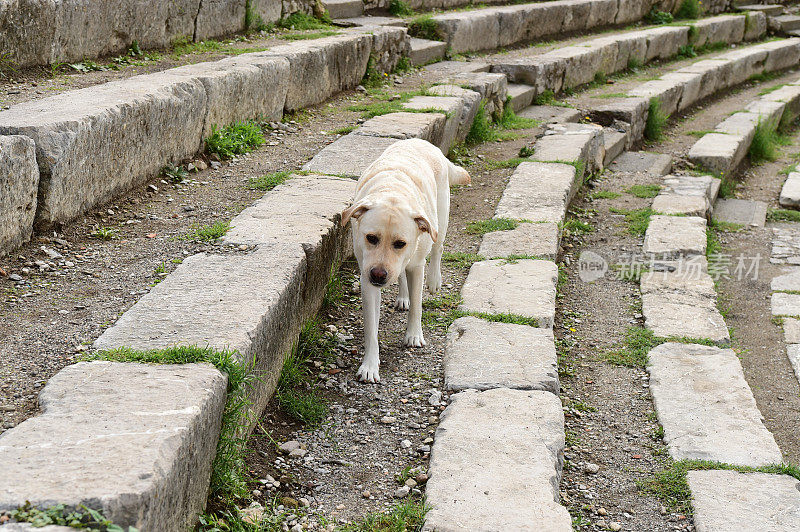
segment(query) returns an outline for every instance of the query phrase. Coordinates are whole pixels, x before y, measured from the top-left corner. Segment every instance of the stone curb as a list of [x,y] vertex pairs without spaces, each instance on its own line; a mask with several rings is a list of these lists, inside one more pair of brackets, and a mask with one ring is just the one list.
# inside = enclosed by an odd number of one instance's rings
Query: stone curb
[[16,248],[29,240],[33,230],[33,224],[37,207],[37,199],[39,180],[39,169],[36,163],[34,142],[25,136],[0,136],[0,194],[0,257],[8,250]]

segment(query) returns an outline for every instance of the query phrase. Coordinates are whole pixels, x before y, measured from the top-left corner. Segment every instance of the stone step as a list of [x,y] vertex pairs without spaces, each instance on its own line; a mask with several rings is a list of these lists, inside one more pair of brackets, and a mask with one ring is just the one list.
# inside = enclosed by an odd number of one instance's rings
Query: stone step
[[364,4],[362,0],[323,0],[322,5],[327,11],[331,19],[344,19],[363,16],[364,12]]
[[453,395],[437,429],[429,467],[430,479],[426,486],[426,500],[430,507],[422,530],[462,532],[481,530],[568,532],[572,530],[571,518],[566,508],[559,503],[558,487],[563,463],[564,421],[561,403],[557,396],[549,392],[500,389],[484,391],[466,391]]
[[209,364],[159,365],[101,362],[80,362],[62,370],[49,380],[39,396],[42,413],[5,432],[0,445],[3,473],[0,477],[0,508],[7,510],[22,506],[29,500],[34,507],[45,508],[58,503],[74,508],[83,504],[102,513],[117,525],[145,530],[183,531],[194,527],[196,515],[206,507],[210,477],[226,399],[226,377]]
[[429,72],[434,72],[441,75],[447,75],[460,74],[470,72],[489,72],[491,66],[487,63],[482,61],[440,61],[440,62],[429,64],[422,69]]
[[542,390],[557,394],[559,390],[557,360],[552,330],[536,328],[523,325],[489,322],[470,316],[457,319],[451,326],[448,332],[444,361],[445,388],[452,391],[481,390],[504,388],[527,390]]
[[40,174],[36,159],[35,144],[30,138],[23,136],[0,136],[0,188],[3,192],[0,196],[0,257],[30,240],[32,234],[37,205],[37,199]]
[[797,488],[798,480],[791,476],[761,473],[741,473],[734,471],[711,470],[707,471],[688,471],[687,482],[692,495],[693,518],[697,532],[744,530],[754,531],[787,532],[797,530],[797,517],[800,513],[800,492]]
[[417,138],[435,142],[443,137],[447,119],[446,115],[442,113],[423,113],[397,112],[374,117],[366,121],[358,128],[351,133],[355,135],[401,139]]
[[[800,343],[795,343],[787,345],[787,355],[796,377],[800,383]],[[795,333],[795,340],[798,340],[797,336],[800,336],[800,320],[793,320],[796,322]]]
[[[507,73],[510,82],[526,83],[536,88],[536,95],[548,90],[555,92],[592,82],[598,73],[606,75],[626,70],[632,60],[643,64],[656,59],[665,59],[677,56],[682,46],[689,44],[689,26],[664,26],[641,30],[616,33],[556,49],[542,54],[510,59],[501,58],[494,61],[492,71]],[[693,46],[702,46],[709,42],[739,43],[743,40],[752,40],[760,37],[767,31],[764,14],[752,14],[750,26],[745,24],[745,17],[740,15],[726,15],[699,20],[693,23],[694,28],[692,42]]]
[[301,170],[322,174],[356,178],[391,145],[398,141],[394,138],[384,137],[376,137],[351,133],[338,139],[321,150],[307,163],[303,166]]
[[506,218],[560,224],[564,221],[568,205],[577,189],[579,180],[576,175],[576,169],[571,165],[560,163],[525,162],[518,165],[511,177],[495,211],[495,218]]
[[767,16],[777,16],[783,13],[783,6],[779,5],[746,4],[748,5],[737,5],[736,9],[740,11],[756,11],[764,13]]
[[603,133],[603,127],[595,124],[564,123],[550,125],[543,135],[533,144],[534,152],[530,159],[542,162],[561,162],[581,164],[583,171],[578,171],[577,179],[582,180],[584,173],[592,173],[602,170],[605,157],[605,143]]
[[719,179],[709,176],[667,175],[664,179],[662,188],[654,200],[651,208],[660,214],[691,216],[707,218],[710,214],[718,193],[721,183]]
[[576,123],[581,119],[581,114],[578,110],[569,107],[542,105],[533,105],[523,109],[517,114],[521,117],[537,120],[547,124],[562,123]]
[[641,173],[658,177],[663,176],[669,173],[672,167],[672,159],[669,155],[647,152],[641,152],[625,151],[610,164],[610,169],[617,173]]
[[787,177],[782,187],[779,198],[779,204],[785,208],[796,209],[800,208],[800,172],[791,172]]
[[351,17],[334,20],[334,24],[348,27],[365,26],[382,26],[403,27],[407,27],[407,22],[404,18],[389,16],[375,16],[368,14],[363,16]]
[[605,154],[603,162],[603,166],[606,167],[619,157],[623,152],[628,144],[629,133],[627,132],[619,131],[612,128],[606,127],[603,132],[604,140],[604,148]]
[[558,269],[554,262],[545,260],[520,259],[512,262],[500,259],[475,262],[471,267],[462,289],[462,302],[458,309],[467,312],[494,314],[510,314],[535,319],[537,327],[552,329],[555,313],[556,284],[558,277]]
[[[483,72],[461,72],[463,73],[453,74],[444,79],[441,83],[469,89],[478,93],[484,102],[485,109],[488,113],[500,116],[504,107],[508,95],[507,86],[507,79],[503,74]],[[435,86],[431,91],[435,93]]]
[[718,199],[714,205],[713,218],[714,221],[737,224],[746,227],[764,227],[767,213],[767,206],[766,202],[735,199]]
[[665,338],[687,338],[706,339],[725,346],[730,340],[729,331],[717,307],[713,279],[708,275],[705,257],[697,256],[692,259],[675,262],[669,265],[674,271],[655,271],[643,274],[640,283],[643,313],[646,328],[652,330],[655,336]]
[[786,32],[797,30],[800,30],[800,16],[796,15],[781,15],[777,16],[771,17],[771,22],[775,24],[779,31]]
[[477,113],[481,99],[479,94],[463,88],[449,85],[440,85],[431,89],[430,93],[441,94],[437,96],[415,96],[402,105],[403,109],[425,111],[433,109],[443,111],[447,116],[447,121],[441,139],[433,139],[432,143],[436,144],[445,154],[449,152],[450,148],[466,137]]
[[693,344],[665,343],[649,351],[647,370],[650,375],[650,389],[659,421],[664,429],[664,440],[673,459],[707,460],[743,466],[757,467],[782,462],[782,455],[772,435],[763,425],[763,419],[744,376],[740,362],[734,350]]
[[484,235],[478,253],[482,256],[488,258],[500,258],[518,256],[533,256],[550,260],[556,260],[559,249],[561,232],[558,223],[550,222],[544,222],[532,223],[522,222],[513,230],[488,232]]
[[530,106],[533,100],[536,95],[535,88],[529,85],[524,84],[508,83],[507,88],[509,97],[511,97],[512,109],[517,113]]
[[779,292],[771,294],[771,308],[773,316],[785,316],[800,317],[800,294]]
[[647,255],[652,255],[659,259],[666,259],[682,257],[688,257],[694,255],[705,255],[707,239],[706,230],[706,219],[694,216],[681,216],[653,215],[646,231],[642,251]]
[[409,58],[412,64],[416,66],[421,66],[441,60],[445,57],[447,50],[447,46],[445,42],[416,38],[411,38],[410,43],[410,47]]

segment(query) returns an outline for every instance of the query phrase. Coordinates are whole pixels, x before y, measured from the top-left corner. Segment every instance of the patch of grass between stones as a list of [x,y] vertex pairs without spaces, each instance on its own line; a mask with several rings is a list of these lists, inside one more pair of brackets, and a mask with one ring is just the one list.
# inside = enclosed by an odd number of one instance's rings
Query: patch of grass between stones
[[396,505],[388,512],[371,514],[354,523],[347,524],[340,528],[340,532],[407,532],[420,530],[423,524],[425,516],[430,508],[423,500],[415,499],[410,499]]
[[476,235],[482,235],[491,232],[512,230],[518,227],[519,224],[526,221],[506,218],[494,218],[492,219],[482,220],[469,223],[466,229],[468,233]]
[[778,132],[778,125],[770,122],[763,122],[759,120],[751,143],[748,152],[750,159],[753,164],[759,164],[766,161],[773,161],[777,159],[778,155],[778,146],[785,145],[789,142],[785,136]]
[[212,127],[212,134],[206,141],[206,152],[210,154],[217,154],[221,159],[226,160],[232,159],[233,157],[247,153],[266,143],[260,125],[254,121],[242,121],[218,129],[216,125]]
[[624,215],[626,220],[628,233],[635,236],[643,236],[648,228],[650,219],[652,215],[657,214],[657,212],[652,209],[648,208],[632,210],[628,210],[612,207],[608,210],[614,214],[619,214]]
[[626,330],[623,341],[616,347],[605,353],[604,358],[612,364],[629,367],[646,367],[649,351],[659,345],[669,342],[706,345],[711,346],[715,345],[711,340],[685,337],[656,337],[650,329],[638,326],[631,326]]
[[218,221],[210,225],[205,225],[198,227],[192,232],[185,237],[188,239],[208,242],[212,242],[223,236],[230,228],[230,222],[226,221]]
[[791,210],[783,209],[771,209],[768,211],[767,218],[768,220],[774,222],[800,222],[800,211]]
[[621,193],[611,191],[603,190],[604,191],[599,191],[589,194],[589,198],[593,200],[600,199],[615,199],[621,197]]
[[688,515],[692,515],[691,496],[687,479],[687,472],[694,470],[730,470],[744,473],[756,472],[788,475],[800,480],[800,468],[788,463],[769,465],[756,468],[703,460],[685,460],[675,461],[669,460],[665,468],[655,473],[651,478],[637,482],[638,487],[643,491],[654,495],[664,502],[670,510]]
[[442,41],[443,39],[439,32],[438,25],[435,19],[434,20],[430,14],[423,14],[415,17],[408,21],[408,33],[410,36],[429,40]]
[[34,529],[51,525],[65,526],[71,528],[84,530],[90,532],[139,532],[136,528],[131,526],[124,528],[114,524],[100,512],[81,504],[77,509],[68,509],[64,504],[59,504],[43,509],[33,507],[29,501],[23,506],[7,513],[15,521],[31,524]]
[[633,185],[625,191],[636,197],[641,198],[653,198],[657,196],[661,190],[661,186],[656,184],[648,184],[644,185]]
[[647,140],[653,141],[657,141],[661,139],[663,135],[663,130],[667,123],[669,118],[668,114],[662,111],[660,98],[650,98],[649,105],[648,114],[645,126],[644,135]]

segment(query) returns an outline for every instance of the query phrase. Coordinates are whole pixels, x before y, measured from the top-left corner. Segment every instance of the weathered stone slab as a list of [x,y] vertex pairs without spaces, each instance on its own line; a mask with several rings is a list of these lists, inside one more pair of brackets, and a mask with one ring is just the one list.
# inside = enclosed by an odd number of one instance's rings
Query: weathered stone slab
[[444,75],[448,75],[469,72],[489,72],[490,66],[488,63],[481,61],[442,61],[425,66],[424,71],[435,72]]
[[447,48],[446,43],[439,41],[433,41],[425,39],[411,38],[410,44],[411,50],[409,57],[412,64],[416,66],[426,65],[444,58]]
[[201,0],[198,5],[198,10],[194,20],[194,32],[189,34],[193,36],[195,41],[200,41],[222,35],[229,35],[243,30],[244,26],[246,10],[246,0]]
[[786,293],[779,292],[771,294],[771,308],[773,316],[796,316],[800,317],[800,294]]
[[781,190],[779,198],[779,202],[782,207],[800,209],[800,172],[791,172],[786,179]]
[[772,246],[770,256],[770,262],[774,264],[782,264],[786,263],[796,265],[800,265],[800,232],[797,231],[792,223],[786,223],[784,224],[777,224],[773,229],[773,235]]
[[621,123],[621,125],[627,124],[629,135],[628,144],[625,148],[629,149],[642,138],[648,114],[649,102],[648,98],[627,97],[609,101],[602,105],[597,106],[589,112],[595,122],[603,124]]
[[788,317],[783,319],[784,340],[786,344],[800,344],[800,320],[795,318],[790,318]]
[[[788,344],[787,347],[787,355],[796,377],[800,382],[800,344]],[[800,336],[800,331],[797,335]]]
[[361,173],[391,145],[395,143],[398,139],[351,134],[338,139],[317,153],[302,169],[306,171],[331,175],[359,177]]
[[790,532],[797,529],[797,521],[800,514],[800,490],[798,490],[798,480],[788,475],[782,475],[762,473],[741,473],[734,471],[711,470],[707,471],[688,471],[687,480],[692,496],[693,517],[697,532],[713,532],[731,530],[739,530],[781,532]]
[[581,114],[578,110],[566,107],[541,105],[533,105],[522,110],[518,115],[524,118],[528,118],[541,121],[548,124],[553,123],[574,123],[579,121]]
[[325,0],[322,4],[327,11],[332,19],[352,18],[362,16],[364,13],[364,4],[362,0]]
[[483,237],[479,251],[480,255],[487,258],[496,258],[525,255],[538,257],[553,260],[557,259],[560,237],[560,232],[558,223],[546,222],[538,223],[520,223],[515,229],[506,231],[496,231],[487,233]]
[[504,260],[492,260],[477,262],[472,265],[462,289],[462,302],[459,308],[464,311],[492,314],[511,314],[536,319],[538,327],[552,328],[555,311],[555,300],[558,269],[553,261],[523,259],[512,263]]
[[496,208],[495,218],[508,218],[541,222],[562,223],[566,214],[566,210],[576,190],[576,171],[573,166],[560,163],[525,162],[517,166]]
[[194,345],[238,351],[246,361],[253,361],[253,371],[260,379],[250,390],[253,412],[262,412],[274,388],[285,356],[290,350],[300,326],[303,290],[302,284],[306,277],[306,255],[300,243],[271,245],[260,245],[255,251],[220,254],[202,253],[188,257],[178,268],[142,298],[96,340],[94,347],[98,349],[111,349],[125,346],[137,349],[159,349],[177,345]]
[[167,71],[125,79],[65,93],[41,100],[25,102],[0,113],[0,134],[24,135],[34,139],[41,180],[36,223],[41,226],[65,223],[94,206],[102,203],[157,174],[164,165],[194,155],[200,146],[207,106],[206,92],[201,82],[193,78],[171,74]]
[[432,531],[503,530],[528,531],[572,531],[571,519],[566,509],[558,503],[558,487],[563,459],[564,433],[562,406],[557,396],[549,392],[496,389],[483,392],[467,391],[452,395],[450,404],[441,417],[432,451],[429,469],[430,477],[426,487],[426,498],[430,507],[423,530]]
[[660,108],[662,112],[668,115],[675,113],[678,109],[678,105],[681,98],[685,82],[681,80],[659,78],[654,80],[647,81],[628,91],[628,95],[649,100],[654,99],[658,99],[660,103]]
[[34,142],[29,138],[22,136],[0,136],[0,256],[28,241],[32,233],[37,204],[39,177],[39,171],[36,160]]
[[[584,172],[592,173],[602,169],[605,156],[605,146],[602,126],[594,124],[579,124],[568,123],[550,125],[544,135],[535,142],[532,159],[543,162],[558,162],[583,163]],[[583,173],[576,177],[582,179]]]
[[707,241],[706,230],[706,219],[699,217],[689,216],[685,217],[677,216],[653,215],[644,238],[643,250],[644,254],[652,254],[660,258],[671,258],[680,256],[705,255]]
[[555,394],[559,392],[557,359],[552,330],[535,328],[524,325],[488,322],[474,317],[461,317],[449,327],[444,361],[445,389],[459,391],[470,389],[481,390],[501,388],[548,391]]
[[491,68],[492,72],[502,73],[506,75],[509,81],[516,83],[523,83],[533,87],[537,95],[549,90],[555,93],[560,92],[563,86],[565,71],[567,63],[565,59],[552,57],[546,54],[511,59],[493,63]]
[[642,173],[654,176],[662,176],[668,174],[672,166],[672,160],[670,156],[666,154],[662,154],[646,152],[639,152],[625,151],[610,165],[610,169],[616,172],[637,173]]
[[658,337],[693,338],[707,339],[721,345],[727,344],[730,340],[728,329],[716,305],[716,295],[711,277],[707,273],[705,257],[697,256],[693,259],[673,262],[673,271],[655,271],[642,275],[640,286],[642,294],[642,304],[645,326]]
[[355,130],[352,134],[400,139],[418,138],[430,141],[434,139],[441,139],[444,131],[446,116],[440,113],[418,113],[398,112],[374,117],[368,120]]
[[767,206],[766,202],[734,199],[718,199],[714,205],[713,218],[716,221],[738,224],[747,227],[763,227],[765,223],[767,211]]
[[606,127],[603,134],[604,138],[604,146],[605,154],[603,164],[606,167],[619,157],[623,152],[628,142],[629,133]]
[[340,19],[336,21],[336,25],[365,26],[379,26],[384,27],[388,26],[397,27],[406,27],[407,23],[405,19],[399,17],[389,16],[375,16],[367,14],[363,16]]
[[708,133],[698,140],[690,149],[687,158],[693,163],[699,165],[704,169],[719,174],[727,174],[741,162],[747,153],[752,136],[752,131],[748,137],[723,133]]
[[468,91],[475,96],[469,100],[460,96],[415,96],[403,104],[404,109],[423,111],[430,110],[437,110],[447,114],[447,119],[441,137],[430,141],[437,145],[445,154],[461,138],[465,137],[471,125],[478,108],[480,97],[472,91]]
[[782,455],[771,433],[766,429],[752,393],[744,377],[741,365],[734,350],[693,344],[665,343],[651,350],[647,367],[650,377],[650,389],[659,421],[664,429],[664,439],[673,460],[690,459],[709,460],[738,465],[757,467],[782,462]]
[[522,84],[508,83],[507,87],[508,95],[511,99],[512,109],[517,113],[530,106],[533,100],[536,95],[535,88],[529,85]]
[[205,364],[169,365],[162,366],[127,363],[82,362],[63,369],[51,379],[40,394],[41,415],[31,418],[0,436],[0,455],[4,468],[0,481],[0,510],[13,509],[29,501],[35,506],[44,508],[59,504],[75,507],[81,504],[100,510],[117,525],[145,530],[182,531],[192,527],[197,514],[205,508],[210,475],[226,399],[226,377],[212,366]]
[[774,277],[771,281],[770,287],[772,291],[800,291],[800,268],[791,267],[785,274]]
[[662,188],[659,194],[654,200],[652,206],[653,210],[663,214],[707,217],[711,211],[713,203],[716,198],[720,185],[720,180],[709,176],[668,175],[664,179]]

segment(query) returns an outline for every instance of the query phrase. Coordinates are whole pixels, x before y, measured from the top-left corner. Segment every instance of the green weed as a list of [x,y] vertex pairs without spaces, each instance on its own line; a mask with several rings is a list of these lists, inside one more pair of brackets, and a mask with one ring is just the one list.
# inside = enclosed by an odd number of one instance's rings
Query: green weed
[[625,191],[639,198],[653,198],[657,196],[661,190],[661,186],[656,184],[649,184],[645,185],[633,185]]
[[800,222],[800,211],[789,210],[783,209],[771,209],[768,211],[767,218],[768,220],[774,222]]
[[288,40],[312,40],[341,34],[340,32],[333,30],[325,30],[323,31],[314,32],[308,33],[303,33],[287,34],[281,35],[281,39]]
[[777,159],[778,155],[778,146],[787,143],[786,139],[777,130],[777,125],[769,122],[763,122],[759,119],[748,153],[753,164],[759,164],[766,161],[773,161]]
[[643,236],[645,233],[649,225],[650,217],[657,213],[653,210],[649,208],[634,210],[627,210],[615,208],[613,207],[609,209],[611,213],[624,215],[628,226],[628,233],[635,236]]
[[702,14],[702,9],[700,0],[683,0],[683,1],[675,12],[675,18],[679,20],[684,20],[689,19],[693,20],[699,18]]
[[399,17],[409,16],[414,15],[414,10],[403,0],[390,0],[388,7],[389,12],[394,16]]
[[592,225],[577,218],[571,218],[563,224],[562,229],[564,236],[577,236],[589,233],[595,230]]
[[670,23],[673,21],[673,15],[670,13],[658,10],[654,5],[646,16],[645,21],[649,24],[658,25],[662,25]]
[[115,228],[103,227],[99,227],[91,233],[92,237],[97,239],[104,240],[112,240],[118,238],[119,234],[119,230]]
[[524,162],[528,162],[531,160],[526,157],[516,157],[508,159],[504,160],[495,160],[489,159],[485,160],[485,164],[488,169],[492,170],[496,169],[509,168],[516,168],[520,164]]
[[413,37],[431,40],[440,41],[444,40],[439,33],[438,24],[434,18],[429,14],[417,16],[408,21],[408,34]]
[[604,190],[605,191],[599,191],[589,194],[590,199],[594,200],[599,199],[615,199],[621,197],[622,194],[616,192]]
[[90,532],[138,532],[137,528],[131,527],[123,528],[114,524],[100,512],[83,505],[74,510],[68,509],[64,504],[59,504],[43,509],[36,508],[26,501],[25,505],[10,511],[9,516],[16,521],[31,524],[34,529],[51,525],[58,525]]
[[481,255],[463,252],[451,252],[445,251],[442,256],[442,260],[458,268],[468,268],[475,262],[486,260]]
[[354,523],[347,524],[340,528],[340,532],[414,532],[420,530],[429,507],[422,501],[415,499],[408,499],[407,501],[399,503],[386,513],[373,513]]
[[293,172],[285,171],[279,171],[256,178],[250,178],[248,182],[248,188],[256,190],[269,191],[289,179]]
[[493,218],[474,222],[470,222],[467,226],[467,232],[471,234],[482,235],[491,232],[512,230],[519,226],[520,221],[518,220],[505,218]]
[[557,100],[553,91],[548,89],[534,98],[533,105],[545,105],[565,107],[570,107],[570,105],[564,102]]
[[498,121],[499,126],[505,129],[529,129],[541,124],[541,121],[535,119],[520,117],[515,114],[511,101],[510,96],[506,101],[503,112]]
[[230,229],[230,222],[226,221],[218,221],[210,225],[204,225],[196,228],[193,232],[188,235],[189,239],[208,242],[212,242],[223,236]]
[[188,172],[184,167],[180,166],[163,166],[161,173],[162,178],[166,179],[173,183],[180,183],[184,181],[188,176]]
[[216,154],[221,158],[226,160],[247,153],[264,144],[265,140],[259,124],[253,121],[245,121],[230,125],[218,130],[216,126],[212,126],[212,134],[206,141],[206,152],[210,154]]
[[657,141],[661,139],[663,135],[663,130],[667,123],[670,116],[661,110],[661,103],[659,98],[651,98],[649,104],[649,110],[646,122],[644,133],[645,138],[651,141]]
[[283,19],[277,22],[277,26],[284,29],[295,30],[328,30],[333,28],[329,21],[322,20],[303,12],[298,11]]

